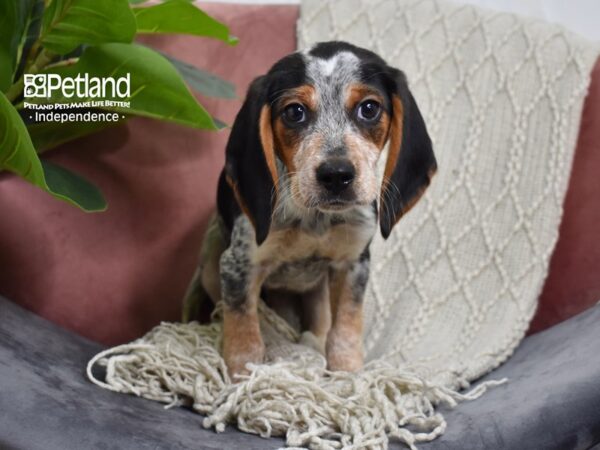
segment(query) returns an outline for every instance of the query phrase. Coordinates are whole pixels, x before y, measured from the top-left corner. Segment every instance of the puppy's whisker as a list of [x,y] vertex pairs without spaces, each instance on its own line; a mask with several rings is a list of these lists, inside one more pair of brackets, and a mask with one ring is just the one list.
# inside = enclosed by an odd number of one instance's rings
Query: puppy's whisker
[[385,217],[387,221],[394,222],[395,212],[393,206],[396,202],[394,198],[396,195],[400,200],[400,204],[402,201],[402,196],[400,190],[396,184],[388,177],[384,177],[383,184],[384,182],[383,196],[380,207],[382,210],[382,217]]

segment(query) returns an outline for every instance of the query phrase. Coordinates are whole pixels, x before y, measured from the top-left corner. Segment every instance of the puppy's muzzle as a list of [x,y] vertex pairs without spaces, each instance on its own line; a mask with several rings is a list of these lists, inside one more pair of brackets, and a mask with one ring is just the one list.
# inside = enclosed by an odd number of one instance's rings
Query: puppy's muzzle
[[355,179],[356,171],[353,164],[348,159],[342,158],[338,158],[325,161],[316,169],[316,177],[319,184],[330,195],[338,196],[347,191]]

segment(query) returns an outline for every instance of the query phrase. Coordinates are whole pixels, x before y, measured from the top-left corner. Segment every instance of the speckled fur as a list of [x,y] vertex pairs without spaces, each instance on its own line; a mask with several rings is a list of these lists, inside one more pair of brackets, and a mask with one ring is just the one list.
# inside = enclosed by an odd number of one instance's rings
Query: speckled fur
[[[403,116],[392,118],[392,97],[398,102],[404,85],[390,93],[390,86],[406,82],[400,72],[390,68],[373,53],[334,41],[288,56],[273,66],[268,75],[255,81],[235,122],[227,150],[227,163],[219,187],[219,214],[207,239],[200,272],[205,289],[215,302],[224,300],[223,354],[231,374],[244,373],[247,362],[261,362],[264,352],[256,307],[262,292],[266,299],[299,299],[303,306],[305,332],[301,341],[326,353],[329,367],[334,370],[358,370],[362,365],[362,301],[369,275],[369,245],[376,230],[378,215],[377,201],[383,185],[377,175],[376,166],[386,140],[401,145]],[[342,194],[329,192],[317,179],[317,169],[323,162],[340,157],[349,160],[356,171],[352,183]],[[290,126],[281,115],[285,107],[294,103],[303,104],[310,119],[301,127]],[[377,122],[360,122],[356,116],[358,105],[367,99],[376,100],[383,110]],[[402,214],[402,205],[412,198],[397,198],[396,214]],[[275,82],[288,88],[271,88],[272,94],[264,88]],[[398,147],[393,153],[393,165],[400,160]],[[390,75],[385,80],[374,81],[382,72]]]
[[323,195],[315,176],[316,168],[329,158],[342,156],[350,158],[356,169],[356,176],[351,189],[354,203],[367,205],[376,200],[380,185],[380,181],[376,175],[376,164],[384,145],[379,145],[363,135],[348,115],[348,104],[354,87],[360,83],[359,58],[349,51],[342,51],[327,59],[315,57],[308,51],[302,54],[306,65],[308,82],[314,89],[315,103],[319,106],[314,113],[314,119],[305,131],[293,158],[293,166],[295,173],[289,179],[291,186],[292,198],[308,208],[319,202]]

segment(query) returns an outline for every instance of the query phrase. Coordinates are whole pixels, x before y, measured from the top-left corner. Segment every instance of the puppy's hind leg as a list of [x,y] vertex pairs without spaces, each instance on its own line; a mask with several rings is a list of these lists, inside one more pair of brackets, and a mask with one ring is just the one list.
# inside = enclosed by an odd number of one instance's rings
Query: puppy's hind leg
[[184,323],[193,320],[197,320],[201,318],[200,312],[204,309],[208,310],[210,301],[215,305],[221,298],[219,274],[219,260],[226,246],[219,224],[218,216],[214,215],[205,234],[201,248],[200,254],[199,263],[189,284],[183,299],[183,307],[182,320]]
[[183,299],[182,320],[183,323],[187,323],[194,320],[199,320],[201,317],[201,308],[206,302],[210,301],[210,297],[202,285],[201,281],[203,269],[203,265],[198,265],[189,284]]

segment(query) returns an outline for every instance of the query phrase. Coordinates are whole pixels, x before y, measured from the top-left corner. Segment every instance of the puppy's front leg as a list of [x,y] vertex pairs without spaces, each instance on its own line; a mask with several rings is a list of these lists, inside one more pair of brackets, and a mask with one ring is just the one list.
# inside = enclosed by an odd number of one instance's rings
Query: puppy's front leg
[[246,372],[246,363],[259,363],[263,361],[265,349],[261,335],[257,309],[261,287],[266,275],[266,271],[252,264],[250,254],[253,247],[245,240],[235,238],[235,229],[230,247],[222,255],[220,261],[220,274],[222,298],[224,303],[223,342],[223,354],[230,376]]
[[367,248],[358,261],[352,262],[348,268],[336,269],[331,269],[330,276],[331,283],[330,287],[331,303],[333,322],[327,338],[326,351],[328,366],[330,370],[356,371],[363,366],[363,327],[362,304],[365,289],[369,274],[369,254]]

